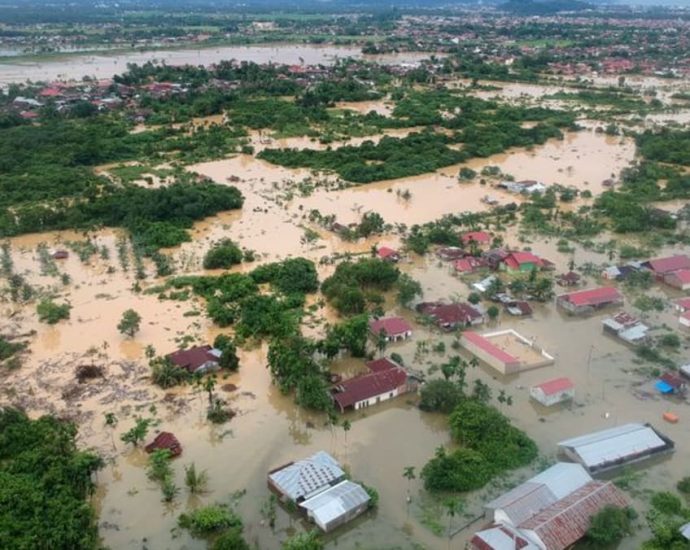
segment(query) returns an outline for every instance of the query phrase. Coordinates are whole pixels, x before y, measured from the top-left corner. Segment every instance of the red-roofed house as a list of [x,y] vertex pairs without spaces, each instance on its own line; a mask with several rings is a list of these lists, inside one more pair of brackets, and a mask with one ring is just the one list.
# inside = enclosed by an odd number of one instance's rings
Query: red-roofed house
[[38,95],[42,97],[58,97],[63,95],[62,90],[56,86],[48,87],[41,90]]
[[680,270],[686,270],[690,269],[690,258],[685,255],[676,255],[668,257],[653,259],[643,263],[642,265],[652,271],[659,280],[663,280],[664,276],[672,272]]
[[175,436],[175,435],[169,432],[160,432],[152,442],[145,446],[145,450],[147,453],[151,453],[156,450],[161,450],[166,449],[170,451],[173,457],[179,456],[182,452],[182,447],[179,441]]
[[682,269],[668,273],[663,276],[663,281],[670,286],[676,288],[680,290],[686,290],[690,289],[690,269]]
[[679,320],[680,327],[686,330],[690,330],[690,310],[680,313]]
[[690,297],[686,298],[682,298],[675,301],[675,306],[676,310],[680,312],[684,312],[690,310]]
[[517,251],[513,252],[510,252],[507,257],[503,260],[503,264],[508,271],[513,271],[528,272],[533,270],[542,268],[544,264],[543,260],[530,252],[524,251]]
[[390,359],[381,359],[367,363],[369,372],[341,382],[332,388],[332,396],[335,403],[341,412],[350,409],[356,410],[368,407],[406,393],[417,390],[417,383],[409,377],[405,369]]
[[428,302],[417,305],[417,310],[422,314],[429,317],[441,328],[445,330],[452,330],[460,327],[473,326],[481,324],[485,321],[483,314],[469,304],[461,303],[445,304],[437,302]]
[[520,531],[529,539],[535,542],[541,548],[551,550],[563,550],[570,547],[584,536],[589,528],[592,517],[608,505],[623,508],[628,506],[628,501],[618,488],[611,482],[591,481],[564,498],[555,503],[523,523],[519,525]]
[[471,273],[481,268],[488,267],[487,261],[483,258],[479,258],[471,256],[466,257],[455,261],[454,266],[455,271],[459,273]]
[[602,308],[614,305],[621,306],[624,301],[622,294],[615,287],[601,287],[597,288],[578,291],[558,296],[556,301],[557,305],[570,313],[577,314],[586,314]]
[[572,381],[568,377],[563,377],[548,381],[530,388],[530,397],[534,399],[543,405],[550,406],[573,399],[575,392],[575,387]]
[[406,339],[412,337],[412,327],[406,320],[400,317],[390,317],[392,318],[373,319],[369,321],[369,326],[371,333],[375,336],[379,336],[383,331],[386,341],[393,342]]
[[221,351],[208,345],[203,346],[195,346],[191,348],[174,352],[166,356],[173,364],[192,373],[198,372],[203,373],[214,371],[219,369],[219,359],[221,355]]
[[377,249],[376,253],[378,258],[382,260],[394,263],[398,262],[400,259],[400,254],[395,250],[386,246],[382,246]]
[[483,231],[471,231],[465,233],[461,235],[461,241],[463,245],[468,246],[474,242],[476,246],[486,246],[490,244],[492,240],[491,234]]

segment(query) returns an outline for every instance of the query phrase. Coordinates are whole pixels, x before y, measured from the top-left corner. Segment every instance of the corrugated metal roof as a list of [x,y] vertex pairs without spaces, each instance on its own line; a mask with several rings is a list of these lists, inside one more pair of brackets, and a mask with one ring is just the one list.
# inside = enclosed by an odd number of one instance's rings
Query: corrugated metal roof
[[536,535],[548,550],[562,550],[570,546],[584,536],[589,528],[591,517],[607,505],[622,507],[628,506],[628,502],[621,492],[611,482],[591,481],[567,497],[558,502],[519,526],[527,536]]
[[591,476],[580,464],[559,462],[532,478],[531,482],[545,484],[559,500],[572,493],[592,480]]
[[577,454],[583,464],[591,470],[609,463],[650,453],[655,450],[665,448],[667,444],[651,427],[637,423],[632,423],[621,426],[566,440],[558,443],[560,448],[568,448]]
[[505,525],[498,525],[476,533],[471,540],[472,547],[478,550],[537,550],[540,549],[517,530]]
[[345,515],[366,503],[370,500],[368,493],[359,485],[353,482],[347,480],[301,503],[300,506],[309,511],[313,516],[317,524],[326,527],[333,521]]
[[557,463],[529,480],[487,504],[486,508],[492,510],[501,510],[513,524],[517,525],[527,520],[554,503],[572,493],[593,479],[580,464],[568,463]]
[[269,478],[284,494],[294,501],[302,497],[307,497],[345,475],[336,460],[324,451],[319,451],[310,457],[296,462],[270,474]]
[[[558,500],[551,490],[543,483],[534,483],[529,481],[522,484],[486,505],[487,509],[500,510],[513,525],[518,525],[535,515],[545,508],[554,503]],[[497,520],[497,516],[493,519]]]

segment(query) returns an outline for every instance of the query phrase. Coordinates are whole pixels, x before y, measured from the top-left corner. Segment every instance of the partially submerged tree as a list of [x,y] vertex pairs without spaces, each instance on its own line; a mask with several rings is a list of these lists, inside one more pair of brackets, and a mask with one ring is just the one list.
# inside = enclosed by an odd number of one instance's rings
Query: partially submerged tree
[[140,330],[141,318],[139,313],[132,309],[128,309],[123,313],[120,321],[117,326],[119,333],[132,337]]

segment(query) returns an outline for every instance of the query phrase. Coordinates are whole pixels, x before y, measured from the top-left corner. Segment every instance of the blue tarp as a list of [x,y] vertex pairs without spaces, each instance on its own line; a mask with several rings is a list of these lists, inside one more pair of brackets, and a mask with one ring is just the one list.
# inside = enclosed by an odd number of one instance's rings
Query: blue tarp
[[674,389],[673,387],[664,381],[660,380],[656,382],[655,386],[657,390],[664,394],[671,393],[673,393]]

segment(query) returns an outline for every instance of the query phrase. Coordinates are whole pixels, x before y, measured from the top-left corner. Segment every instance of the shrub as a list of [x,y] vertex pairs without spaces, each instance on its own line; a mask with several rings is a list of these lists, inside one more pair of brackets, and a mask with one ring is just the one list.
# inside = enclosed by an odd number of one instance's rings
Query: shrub
[[242,262],[243,256],[241,249],[230,239],[225,239],[213,245],[206,254],[203,261],[203,268],[208,269],[229,268]]
[[635,511],[631,508],[621,508],[611,505],[606,506],[593,516],[586,536],[588,541],[597,547],[608,547],[619,541],[626,536],[632,533],[632,521],[636,516]]
[[201,507],[188,513],[181,514],[177,521],[180,527],[187,529],[195,536],[204,536],[219,532],[227,529],[243,527],[241,520],[227,505],[219,504]]
[[153,383],[165,389],[179,385],[184,383],[190,379],[190,373],[174,364],[168,358],[157,358],[150,362],[152,370],[151,376]]
[[677,483],[677,487],[678,491],[684,494],[690,494],[690,476],[687,476],[682,479]]
[[43,299],[37,306],[37,310],[39,321],[49,324],[56,324],[61,320],[70,318],[71,305],[67,304],[57,304],[50,299]]
[[242,530],[237,528],[232,528],[219,536],[214,542],[212,546],[212,550],[250,550],[250,547],[244,539],[242,535]]
[[425,411],[432,412],[440,412],[448,414],[453,411],[463,397],[462,392],[459,387],[455,383],[448,380],[436,379],[428,382],[423,385],[420,391],[420,397],[419,408]]

